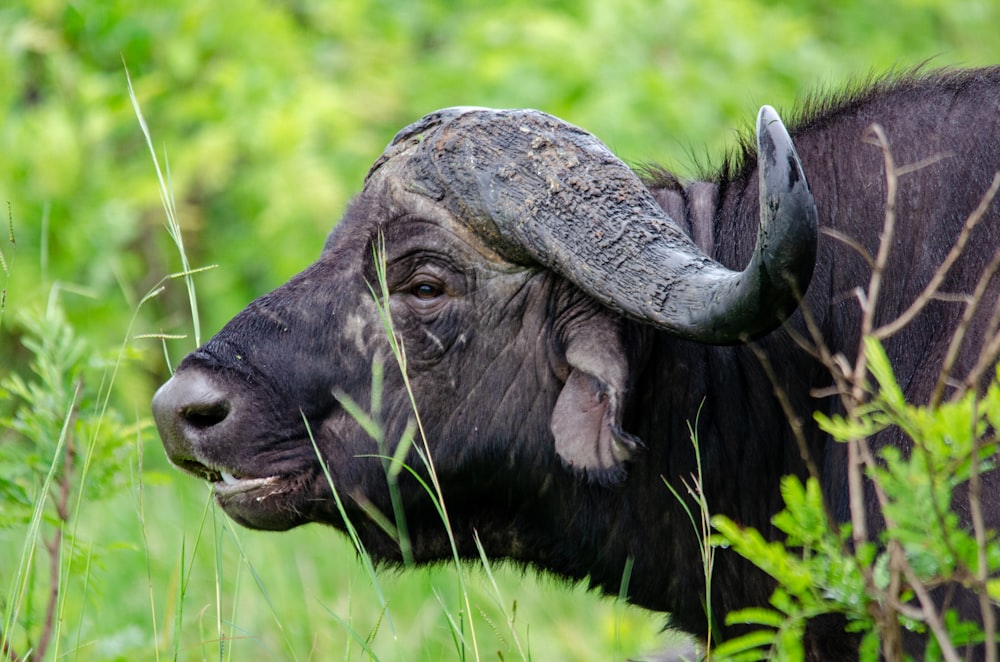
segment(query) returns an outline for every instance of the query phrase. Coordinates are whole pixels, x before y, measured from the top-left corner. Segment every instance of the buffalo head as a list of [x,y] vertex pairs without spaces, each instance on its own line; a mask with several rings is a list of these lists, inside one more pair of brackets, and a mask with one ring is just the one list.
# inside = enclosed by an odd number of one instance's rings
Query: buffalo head
[[[362,191],[330,235],[318,260],[280,288],[254,301],[203,346],[188,356],[154,398],[153,409],[166,452],[176,466],[214,484],[217,501],[238,522],[254,528],[283,529],[314,520],[342,526],[332,487],[375,556],[397,558],[399,547],[365,513],[392,511],[384,464],[415,414],[384,323],[386,309],[405,354],[405,368],[432,459],[452,514],[487,537],[492,526],[502,555],[518,556],[513,524],[559,484],[606,484],[625,479],[625,468],[643,444],[622,425],[632,377],[644,357],[651,329],[705,344],[737,343],[774,330],[795,308],[811,277],[816,249],[816,210],[791,141],[773,110],[765,107],[757,118],[760,227],[753,256],[745,270],[733,272],[705,256],[661,208],[634,173],[592,135],[541,112],[459,108],[438,111],[401,131],[371,169]],[[400,492],[418,560],[444,555],[435,514],[417,480],[401,481]],[[353,402],[384,429],[388,444],[379,444],[355,413]],[[419,475],[425,469],[416,446],[406,459]],[[384,261],[385,293],[376,266]]]

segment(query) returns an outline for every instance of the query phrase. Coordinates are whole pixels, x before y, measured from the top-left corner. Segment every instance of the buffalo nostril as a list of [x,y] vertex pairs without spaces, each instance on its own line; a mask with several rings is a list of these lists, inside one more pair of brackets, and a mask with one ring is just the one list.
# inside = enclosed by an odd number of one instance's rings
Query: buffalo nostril
[[157,391],[153,399],[152,408],[160,435],[169,456],[176,463],[197,456],[197,445],[204,442],[203,435],[226,420],[233,410],[233,403],[229,393],[209,375],[198,369],[181,369]]
[[228,401],[223,400],[212,402],[199,402],[181,407],[178,413],[183,420],[190,425],[197,428],[202,429],[211,427],[220,423],[227,417],[230,411],[230,405]]

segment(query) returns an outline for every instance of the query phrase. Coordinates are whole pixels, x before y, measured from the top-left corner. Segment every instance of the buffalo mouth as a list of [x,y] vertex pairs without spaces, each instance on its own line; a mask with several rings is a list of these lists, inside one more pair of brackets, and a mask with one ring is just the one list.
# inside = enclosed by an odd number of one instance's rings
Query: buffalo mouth
[[[221,497],[229,496],[263,489],[281,482],[282,477],[277,475],[260,478],[241,478],[236,476],[232,473],[225,471],[219,471],[221,480],[213,481],[215,493]],[[267,497],[265,496],[257,496],[258,501]]]
[[[280,474],[258,477],[242,475],[233,470],[229,470],[222,468],[213,468],[193,460],[186,460],[175,464],[179,468],[200,478],[212,484],[216,495],[220,497],[224,497],[257,491],[262,491],[266,488],[275,487],[279,489],[271,494],[281,493],[280,484],[293,477]],[[257,495],[258,500],[266,499],[267,495]]]
[[208,466],[195,460],[183,460],[174,464],[179,468],[212,484],[215,500],[230,517],[248,528],[268,530],[285,530],[305,522],[304,516],[299,505],[311,482],[306,473],[285,473],[266,476],[248,476],[235,470]]

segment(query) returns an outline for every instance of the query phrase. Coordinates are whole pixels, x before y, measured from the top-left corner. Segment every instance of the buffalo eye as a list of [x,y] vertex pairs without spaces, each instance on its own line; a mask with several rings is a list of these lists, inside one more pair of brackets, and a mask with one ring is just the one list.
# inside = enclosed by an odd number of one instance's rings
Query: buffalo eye
[[430,301],[435,299],[444,294],[444,288],[442,284],[432,281],[426,280],[422,280],[412,284],[409,290],[411,295],[420,300],[425,301]]

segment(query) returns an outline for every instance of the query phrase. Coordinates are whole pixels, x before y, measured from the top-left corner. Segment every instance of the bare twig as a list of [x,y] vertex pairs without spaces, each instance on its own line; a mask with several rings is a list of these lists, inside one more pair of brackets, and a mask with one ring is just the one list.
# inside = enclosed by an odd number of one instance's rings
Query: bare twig
[[910,586],[913,590],[920,604],[924,620],[933,633],[941,649],[941,653],[947,662],[960,662],[961,658],[952,644],[948,633],[937,613],[936,607],[927,589],[916,575],[909,563],[904,561],[903,570]]
[[[1000,300],[988,325],[985,336],[992,339],[979,351],[979,358],[962,383],[962,389],[977,389],[986,372],[995,364],[1000,353],[1000,336],[997,332],[997,327],[1000,322]],[[998,251],[997,258],[990,266],[989,278],[993,277],[1000,266],[1000,251]]]
[[939,266],[931,280],[922,292],[906,310],[891,322],[878,328],[874,333],[877,338],[884,339],[893,335],[910,323],[929,302],[935,298],[940,287],[951,268],[963,252],[974,228],[977,226],[989,208],[1000,187],[1000,173],[997,173],[990,187],[974,211],[968,216],[958,238],[946,258]]
[[[984,642],[996,642],[996,616],[987,590],[987,583],[989,579],[989,564],[987,548],[986,529],[981,500],[980,454],[983,446],[983,439],[975,433],[975,422],[979,416],[975,412],[972,418],[973,434],[972,460],[970,467],[969,489],[968,498],[974,535],[977,547],[977,566],[975,574],[975,581],[983,623]],[[997,645],[986,645],[986,662],[997,662]],[[978,399],[975,403],[974,411],[978,410]]]
[[[785,389],[780,386],[778,378],[766,353],[756,345],[750,345],[751,349],[762,366],[773,387],[773,392],[780,405],[798,446],[801,457],[811,478],[819,482],[821,476],[810,451],[805,435],[805,429],[802,421],[788,397]],[[829,515],[829,509],[824,507],[825,512]]]
[[[912,323],[931,301],[953,301],[966,306],[950,342],[943,367],[928,407],[938,407],[973,319],[982,307],[989,286],[1000,271],[1000,249],[982,274],[973,292],[969,295],[940,292],[948,274],[968,247],[973,232],[985,216],[1000,191],[1000,172],[994,178],[989,188],[965,222],[954,244],[927,284],[908,308],[889,322],[876,327],[876,314],[896,229],[899,178],[945,158],[948,154],[939,154],[905,166],[896,165],[885,131],[878,124],[870,126],[870,142],[881,150],[885,174],[885,211],[877,254],[873,256],[861,243],[835,230],[824,229],[823,233],[851,248],[869,264],[872,273],[866,288],[853,291],[861,309],[860,344],[854,361],[830,351],[808,307],[800,308],[811,342],[793,329],[788,330],[793,341],[827,367],[834,383],[820,395],[839,396],[847,418],[860,424],[862,406],[871,396],[868,359],[864,342],[869,337],[884,341]],[[938,643],[944,660],[955,662],[961,659],[930,591],[936,584],[923,581],[912,567],[902,543],[891,538],[885,546],[889,559],[889,585],[876,584],[872,568],[859,563],[870,600],[869,613],[874,619],[882,641],[882,654],[888,659],[901,659],[903,642],[900,617],[925,622]],[[867,437],[848,440],[848,493],[853,544],[856,551],[869,542],[868,516],[878,512],[889,530],[896,528],[887,491],[876,477],[865,483],[865,469],[879,466]],[[974,588],[980,602],[985,642],[996,641],[998,623],[985,585],[988,580],[987,548],[978,460],[989,441],[976,436],[972,457],[973,466],[969,486],[970,513],[979,555],[976,571],[959,568],[946,580]],[[965,378],[957,397],[981,385],[982,378],[1000,357],[1000,295],[984,333],[986,339],[973,368]],[[783,389],[775,385],[775,395],[786,414],[810,476],[818,473],[809,455],[806,435]],[[932,495],[935,522],[946,532],[948,503],[938,503],[937,495]],[[766,355],[755,346],[751,347],[773,384],[778,384]],[[986,645],[986,660],[998,662],[996,646]],[[915,600],[905,604],[901,598],[905,590],[912,590]],[[877,512],[865,497],[866,488],[874,494]],[[930,452],[917,438],[914,445],[922,452]],[[933,482],[933,462],[927,464]]]
[[[869,129],[873,141],[882,151],[886,181],[886,207],[878,251],[873,264],[867,292],[858,292],[858,298],[862,311],[861,330],[862,341],[872,332],[876,307],[895,229],[896,213],[896,196],[898,184],[894,160],[883,127],[874,123]],[[848,442],[848,486],[853,538],[857,549],[868,541],[867,514],[864,501],[863,469],[866,459],[863,455],[870,456],[866,443],[861,438]],[[849,413],[865,400],[864,384],[867,371],[867,358],[862,344],[858,349],[856,361],[850,379],[852,386],[846,408]]]
[[0,657],[9,661],[10,662],[22,662],[23,658],[14,650],[7,639],[0,632]]
[[858,241],[849,235],[832,228],[821,228],[820,231],[823,234],[843,243],[851,248],[867,262],[870,266],[874,266],[875,260],[869,251]]
[[[880,124],[870,126],[871,140],[882,152],[886,187],[886,202],[882,232],[867,291],[857,293],[862,312],[861,327],[861,343],[850,380],[852,387],[844,408],[852,418],[856,418],[857,407],[864,402],[868,363],[864,345],[865,339],[873,334],[876,311],[895,231],[899,171],[896,166],[886,134]],[[848,479],[853,538],[857,550],[868,541],[867,520],[864,493],[864,466],[877,466],[866,438],[859,438],[848,441]],[[887,659],[898,659],[902,650],[902,636],[894,600],[885,601],[873,606],[874,615],[881,631],[883,652]],[[901,585],[900,573],[905,574],[909,582],[920,582],[906,560],[903,547],[894,540],[888,544],[891,595],[898,595]],[[925,618],[934,631],[949,662],[953,658],[946,653],[952,647],[945,630],[930,625],[938,621],[933,602],[920,600]],[[887,512],[888,498],[878,481],[871,482],[887,527],[891,528],[895,525]],[[873,595],[883,594],[876,585],[871,569],[863,568],[865,582]],[[917,596],[928,593],[923,585],[912,586]]]
[[[998,249],[989,264],[981,275],[974,291],[970,296],[958,327],[953,335],[940,373],[930,400],[930,406],[935,407],[943,400],[951,372],[957,359],[969,327],[975,314],[978,310],[990,282],[1000,268],[1000,249]],[[952,399],[961,398],[968,388],[973,387],[977,384],[987,366],[995,360],[997,339],[996,337],[984,346],[977,363],[954,394]],[[1000,321],[1000,308],[995,308],[986,330],[986,335],[994,334]]]
[[[59,600],[61,553],[64,526],[69,522],[69,510],[68,505],[71,488],[74,454],[72,433],[68,432],[66,438],[66,453],[59,482],[59,497],[55,504],[58,522],[52,539],[45,544],[49,556],[50,588],[43,627],[33,655],[43,660],[50,644],[54,627],[55,611]],[[77,399],[82,388],[82,384],[78,382],[76,386]],[[76,417],[75,407],[70,415],[71,419]],[[72,426],[68,425],[66,430],[71,430]]]

